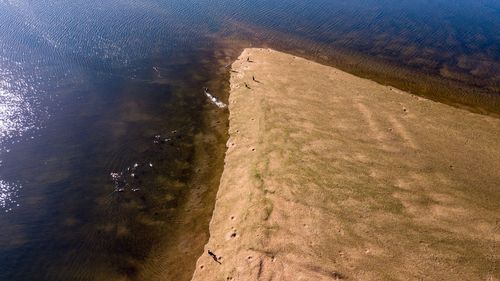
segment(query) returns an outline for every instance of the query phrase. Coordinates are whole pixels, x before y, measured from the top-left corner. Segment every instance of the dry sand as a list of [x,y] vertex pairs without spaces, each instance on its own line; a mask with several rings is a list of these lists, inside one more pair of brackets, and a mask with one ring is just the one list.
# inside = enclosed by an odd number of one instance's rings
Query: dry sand
[[[500,163],[500,119],[479,115],[428,100],[303,59],[268,49],[246,49],[232,66],[230,102],[230,125],[225,164],[210,229],[210,239],[198,261],[193,280],[494,280],[499,280]],[[220,258],[220,265],[207,253],[208,249]]]

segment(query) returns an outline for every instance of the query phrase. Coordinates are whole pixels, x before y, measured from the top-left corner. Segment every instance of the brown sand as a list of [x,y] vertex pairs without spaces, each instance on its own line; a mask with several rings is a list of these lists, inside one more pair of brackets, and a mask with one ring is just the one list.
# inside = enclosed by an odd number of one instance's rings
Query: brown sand
[[[500,119],[475,114],[434,102],[300,58],[267,49],[246,49],[232,67],[230,102],[230,125],[225,164],[210,229],[210,239],[198,263],[192,280],[500,280],[498,251],[500,211]],[[218,264],[207,253],[208,249],[221,258]]]

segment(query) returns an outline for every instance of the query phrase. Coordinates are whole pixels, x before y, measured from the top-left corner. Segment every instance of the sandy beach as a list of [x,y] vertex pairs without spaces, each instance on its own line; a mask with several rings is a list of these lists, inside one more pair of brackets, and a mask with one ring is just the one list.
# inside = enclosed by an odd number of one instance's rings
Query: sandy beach
[[198,260],[192,280],[489,280],[500,280],[498,245],[500,213],[500,120],[431,101],[307,60],[268,49],[246,48],[232,66],[229,105],[229,136],[224,167],[210,228],[210,237],[204,252]]

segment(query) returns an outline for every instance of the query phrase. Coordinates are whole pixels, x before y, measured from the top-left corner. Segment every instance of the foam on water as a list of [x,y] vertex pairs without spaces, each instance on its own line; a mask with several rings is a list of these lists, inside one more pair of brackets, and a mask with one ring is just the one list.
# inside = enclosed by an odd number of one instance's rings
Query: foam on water
[[207,97],[208,97],[210,101],[218,107],[221,108],[226,108],[227,106],[227,105],[211,94],[206,90],[204,92]]

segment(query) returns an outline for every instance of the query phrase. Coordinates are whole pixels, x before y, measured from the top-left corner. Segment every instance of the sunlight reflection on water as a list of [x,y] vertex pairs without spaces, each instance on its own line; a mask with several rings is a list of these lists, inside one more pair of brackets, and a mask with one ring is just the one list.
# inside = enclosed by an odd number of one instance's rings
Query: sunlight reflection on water
[[5,210],[3,211],[7,212],[11,211],[14,205],[19,206],[19,204],[16,204],[16,199],[18,191],[20,188],[20,186],[13,184],[0,180],[0,210]]
[[[36,104],[34,83],[23,78],[23,76],[15,73],[8,68],[0,65],[0,155],[11,152],[7,145],[14,142],[16,138],[21,138],[31,131],[38,129],[36,122],[37,118],[35,110]],[[0,211],[10,212],[14,206],[19,206],[16,201],[17,195],[22,185],[15,184],[4,179],[0,178]],[[0,160],[0,168],[3,164],[1,158]],[[8,61],[4,59],[0,61],[4,63]]]
[[26,93],[30,91],[34,91],[34,88],[21,79],[11,79],[14,75],[8,71],[0,69],[0,144],[4,144],[8,140],[14,137],[19,137],[28,131],[36,128],[35,121],[36,116],[32,107],[32,102],[29,98],[30,94]]

